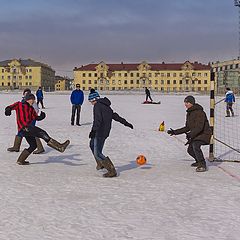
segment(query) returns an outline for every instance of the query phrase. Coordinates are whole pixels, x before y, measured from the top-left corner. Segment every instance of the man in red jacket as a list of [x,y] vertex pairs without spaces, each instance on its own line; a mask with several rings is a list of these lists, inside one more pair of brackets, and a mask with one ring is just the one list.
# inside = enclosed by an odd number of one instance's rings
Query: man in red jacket
[[5,108],[5,115],[10,117],[12,109],[16,111],[18,131],[22,133],[22,136],[26,138],[26,140],[29,144],[29,148],[22,151],[17,161],[18,165],[27,165],[30,163],[27,161],[25,161],[28,157],[37,147],[37,145],[35,137],[42,138],[47,144],[49,146],[63,153],[70,142],[69,139],[62,144],[51,138],[47,133],[47,132],[42,129],[31,124],[33,120],[42,121],[45,117],[45,113],[41,112],[40,116],[38,116],[32,105],[35,101],[35,97],[33,94],[29,94],[25,97],[25,101],[21,102],[17,102]]

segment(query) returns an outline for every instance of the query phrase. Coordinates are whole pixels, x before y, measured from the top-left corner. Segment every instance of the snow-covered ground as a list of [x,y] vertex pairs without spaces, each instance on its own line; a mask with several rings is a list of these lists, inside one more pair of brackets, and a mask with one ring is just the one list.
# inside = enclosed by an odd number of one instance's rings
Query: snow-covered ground
[[[10,117],[4,117],[4,107],[22,98],[20,94],[0,93],[0,147],[1,157],[0,180],[0,239],[9,240],[43,240],[47,239],[62,240],[129,240],[195,240],[199,239],[212,240],[238,240],[240,235],[240,165],[235,163],[208,164],[209,170],[204,173],[196,173],[194,168],[189,167],[193,159],[186,153],[185,136],[170,137],[166,132],[157,132],[159,125],[164,120],[167,128],[175,128],[183,126],[185,122],[185,110],[183,102],[184,96],[153,95],[154,100],[161,100],[161,105],[144,105],[140,104],[144,99],[144,95],[109,95],[113,108],[135,126],[133,130],[118,123],[114,122],[111,134],[106,142],[104,153],[110,157],[114,163],[119,174],[117,178],[107,179],[102,177],[103,172],[95,170],[95,162],[90,152],[88,135],[92,124],[92,107],[86,100],[82,108],[81,121],[82,126],[70,126],[71,106],[69,102],[69,95],[45,95],[46,119],[38,124],[54,138],[61,141],[70,139],[71,143],[69,148],[62,154],[49,148],[44,142],[46,152],[41,155],[31,155],[28,160],[32,163],[28,166],[20,166],[15,163],[19,153],[10,153],[6,151],[7,147],[11,146],[16,132],[15,113]],[[196,96],[197,100],[209,114],[209,96]],[[136,165],[135,160],[139,154],[144,154],[147,159],[147,164],[140,167]],[[24,139],[21,150],[27,145]],[[204,147],[204,151],[207,156],[208,147]]]

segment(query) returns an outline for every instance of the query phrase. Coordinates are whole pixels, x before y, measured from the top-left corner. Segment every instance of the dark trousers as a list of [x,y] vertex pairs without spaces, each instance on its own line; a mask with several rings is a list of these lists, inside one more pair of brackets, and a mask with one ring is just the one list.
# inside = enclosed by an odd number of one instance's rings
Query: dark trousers
[[97,160],[101,161],[106,159],[106,158],[103,154],[102,152],[104,145],[106,139],[104,138],[95,137],[90,140],[90,148],[96,160]]
[[147,102],[149,97],[151,101],[153,101],[150,95],[151,94],[147,94],[146,96],[146,100]]
[[227,102],[226,106],[226,110],[227,116],[230,116],[230,111],[232,115],[233,116],[234,116],[234,112],[232,107],[233,105],[233,103],[231,102]]
[[200,164],[201,165],[206,165],[205,159],[202,151],[201,148],[202,145],[206,145],[207,144],[202,141],[191,141],[189,145],[187,150],[188,154],[194,158],[196,162]]
[[74,124],[75,117],[76,111],[77,113],[76,124],[80,124],[80,118],[81,106],[79,103],[78,105],[74,104],[72,106],[72,110],[71,123]]
[[46,142],[48,143],[50,140],[51,139],[47,132],[40,128],[35,126],[30,126],[26,129],[28,130],[21,131],[22,135],[23,136],[25,137],[27,142],[28,142],[29,146],[30,147],[26,150],[30,153],[32,153],[37,147],[37,145],[35,137],[41,138],[42,139]]
[[38,106],[40,102],[43,109],[44,108],[45,108],[43,104],[43,99],[37,99],[37,104]]

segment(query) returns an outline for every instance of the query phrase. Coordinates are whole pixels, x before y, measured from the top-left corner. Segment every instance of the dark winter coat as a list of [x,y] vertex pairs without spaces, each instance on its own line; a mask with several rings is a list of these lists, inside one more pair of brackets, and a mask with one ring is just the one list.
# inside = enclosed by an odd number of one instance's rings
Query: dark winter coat
[[125,119],[121,117],[115,112],[114,113],[110,106],[111,104],[110,100],[108,98],[104,97],[97,100],[97,103],[94,105],[93,110],[94,120],[93,122],[92,131],[96,131],[96,137],[106,138],[109,136],[111,128],[112,123],[112,119],[113,120],[117,121],[125,125],[128,123]]
[[84,95],[82,90],[74,90],[71,94],[71,95],[70,99],[72,104],[77,105],[82,105],[84,100]]
[[145,94],[148,96],[150,96],[150,92],[149,89],[145,88]]
[[188,137],[192,140],[199,140],[204,142],[209,145],[211,136],[211,131],[207,117],[204,111],[202,106],[198,104],[194,104],[191,108],[187,109],[187,111],[186,122],[185,127],[178,129],[174,130],[175,135],[178,135],[184,133],[188,133]]
[[38,89],[36,93],[37,99],[42,100],[43,98],[43,93],[42,89]]

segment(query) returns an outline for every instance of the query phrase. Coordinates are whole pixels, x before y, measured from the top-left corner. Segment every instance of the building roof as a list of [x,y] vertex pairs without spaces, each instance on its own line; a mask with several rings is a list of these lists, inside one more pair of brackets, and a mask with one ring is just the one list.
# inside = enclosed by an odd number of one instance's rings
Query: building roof
[[31,59],[10,59],[12,60],[8,60],[2,61],[0,63],[0,67],[6,67],[10,66],[8,64],[14,60],[17,60],[22,66],[29,67],[43,67],[52,69],[54,71],[49,65],[39,62],[35,61]]
[[[182,70],[182,68],[185,63],[147,63],[151,68],[151,70],[157,71],[168,70]],[[105,64],[110,68],[107,70],[112,71],[129,71],[138,70],[138,66],[142,63],[136,63],[130,64],[126,63],[122,63],[118,64]],[[95,71],[97,66],[100,64],[88,64],[74,69],[74,71]],[[193,67],[194,70],[209,70],[211,69],[210,65],[203,64],[196,62],[192,63],[190,62]]]

